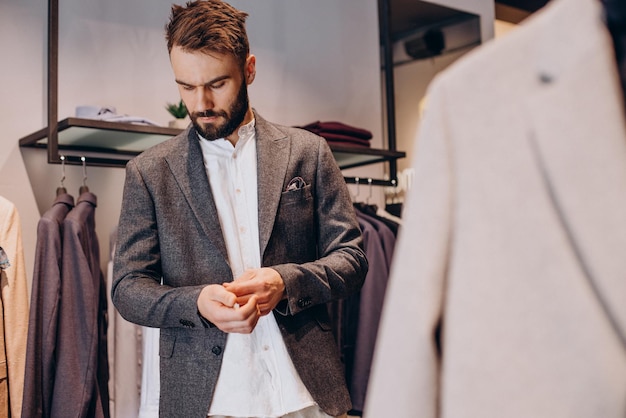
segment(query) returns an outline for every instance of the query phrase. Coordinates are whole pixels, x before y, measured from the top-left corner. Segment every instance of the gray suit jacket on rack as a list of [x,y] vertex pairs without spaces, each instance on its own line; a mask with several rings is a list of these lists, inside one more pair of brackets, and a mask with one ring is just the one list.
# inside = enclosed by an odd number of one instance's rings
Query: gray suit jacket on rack
[[[196,302],[201,289],[208,284],[233,280],[225,245],[195,129],[189,127],[185,132],[148,150],[128,163],[114,266],[113,301],[122,316],[128,320],[145,326],[161,328],[160,350],[161,384],[160,413],[162,417],[203,417],[207,414],[219,372],[227,334],[210,326],[198,316]],[[325,141],[321,138],[303,130],[271,124],[256,114],[260,248],[263,266],[271,266],[280,273],[285,283],[288,300],[280,303],[274,313],[295,367],[308,390],[321,408],[331,415],[340,415],[351,408],[343,372],[326,307],[327,302],[350,295],[361,288],[367,269],[367,262],[361,247],[361,235],[344,179]],[[307,185],[296,190],[285,191],[290,180],[300,176]]]

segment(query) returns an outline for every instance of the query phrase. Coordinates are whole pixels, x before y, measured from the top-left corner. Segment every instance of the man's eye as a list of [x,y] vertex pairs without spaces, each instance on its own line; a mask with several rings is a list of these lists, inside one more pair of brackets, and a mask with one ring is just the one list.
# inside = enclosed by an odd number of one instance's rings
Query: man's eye
[[195,88],[192,86],[183,85],[182,87],[184,89],[182,90],[191,91]]
[[225,85],[225,81],[221,81],[219,82],[211,85],[212,90],[213,89],[217,89],[221,88]]

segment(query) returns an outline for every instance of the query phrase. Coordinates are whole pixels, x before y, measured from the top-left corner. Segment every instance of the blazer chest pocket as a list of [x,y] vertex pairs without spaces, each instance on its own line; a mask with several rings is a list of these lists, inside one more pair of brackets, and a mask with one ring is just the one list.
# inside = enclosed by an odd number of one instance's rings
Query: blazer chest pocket
[[[310,184],[299,189],[286,191],[282,193],[275,224],[275,233],[280,237],[296,237],[300,240],[304,237],[314,236],[314,202]],[[296,244],[292,242],[290,245]]]
[[304,207],[307,205],[311,205],[312,201],[311,185],[306,185],[304,187],[292,190],[284,191],[281,196],[281,206],[285,206],[284,207],[296,205],[299,207]]

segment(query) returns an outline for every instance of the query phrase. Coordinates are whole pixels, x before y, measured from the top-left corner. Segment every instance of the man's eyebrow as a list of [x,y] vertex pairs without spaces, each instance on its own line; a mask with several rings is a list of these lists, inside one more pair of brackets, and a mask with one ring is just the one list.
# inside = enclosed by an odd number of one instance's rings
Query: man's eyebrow
[[[209,81],[203,84],[203,86],[208,86],[224,80],[229,78],[231,77],[227,75],[223,75]],[[175,79],[175,82],[180,85],[192,87],[194,87],[194,85],[178,79]]]

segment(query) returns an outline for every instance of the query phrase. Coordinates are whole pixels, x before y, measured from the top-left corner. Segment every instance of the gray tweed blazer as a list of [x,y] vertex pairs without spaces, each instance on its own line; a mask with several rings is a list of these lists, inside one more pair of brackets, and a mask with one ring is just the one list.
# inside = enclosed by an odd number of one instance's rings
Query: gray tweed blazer
[[[206,417],[220,369],[226,334],[201,319],[197,312],[196,302],[201,289],[208,284],[233,280],[225,244],[203,161],[197,132],[191,127],[178,136],[153,147],[128,163],[114,264],[113,303],[125,319],[144,326],[160,328],[160,372],[161,376],[160,413],[161,417]],[[333,416],[343,414],[351,407],[343,370],[325,304],[359,291],[369,266],[362,248],[361,235],[344,179],[324,139],[304,130],[271,124],[255,113],[256,125],[258,170],[259,232],[262,265],[272,267],[280,273],[285,283],[288,299],[280,303],[274,314],[295,367],[312,396],[324,411]],[[307,183],[303,188],[285,191],[291,179],[299,176]]]

